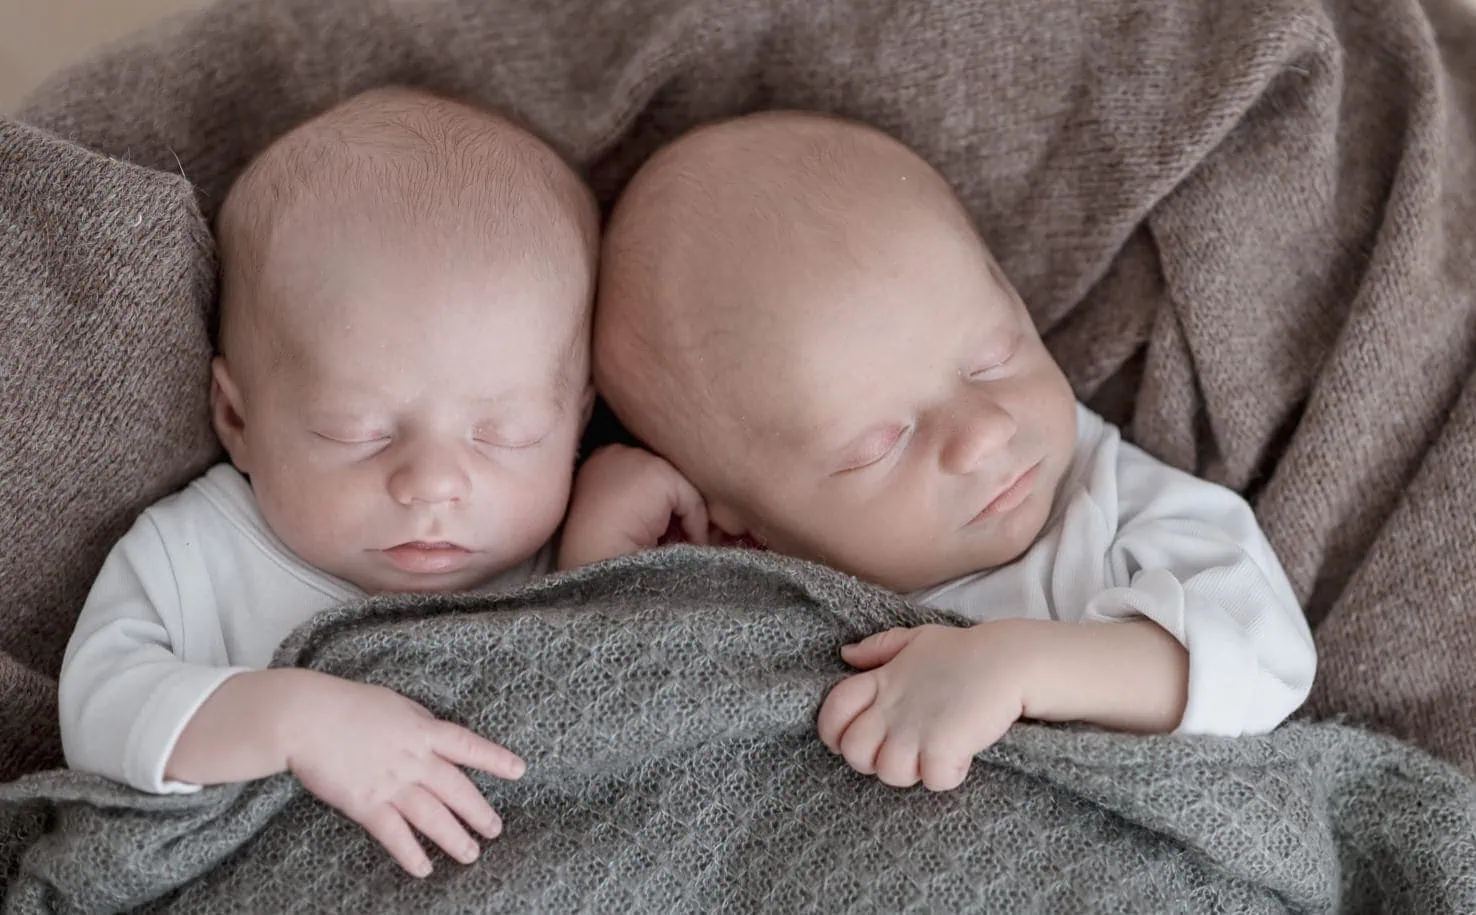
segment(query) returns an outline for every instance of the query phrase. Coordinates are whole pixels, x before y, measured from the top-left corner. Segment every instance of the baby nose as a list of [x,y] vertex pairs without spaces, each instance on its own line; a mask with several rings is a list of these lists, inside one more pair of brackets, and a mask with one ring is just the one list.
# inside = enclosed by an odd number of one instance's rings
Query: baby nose
[[406,457],[389,478],[389,490],[393,499],[402,505],[455,503],[464,499],[471,484],[467,473],[455,456],[439,449],[422,449]]
[[945,471],[956,474],[967,474],[973,472],[992,455],[1009,444],[1019,428],[1010,413],[993,404],[985,403],[973,409],[958,411],[953,418],[954,424],[951,436],[943,449],[942,461]]

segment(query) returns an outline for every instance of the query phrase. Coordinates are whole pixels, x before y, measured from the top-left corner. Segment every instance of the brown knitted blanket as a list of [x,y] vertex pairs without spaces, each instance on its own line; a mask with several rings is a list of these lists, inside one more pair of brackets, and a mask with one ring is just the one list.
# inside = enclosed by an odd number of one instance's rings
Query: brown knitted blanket
[[1476,397],[1468,386],[1476,340],[1476,35],[1466,15],[1402,0],[564,0],[234,0],[108,52],[45,86],[0,133],[0,513],[8,539],[0,559],[0,779],[55,763],[54,678],[73,617],[106,551],[137,511],[216,459],[205,410],[211,265],[205,226],[238,168],[277,133],[360,88],[403,81],[469,95],[518,113],[584,167],[605,202],[653,147],[701,120],[766,107],[818,108],[868,120],[908,141],[953,179],[1080,391],[1155,455],[1250,493],[1315,623],[1323,661],[1313,709],[1365,718],[1476,771],[1476,644],[1469,609],[1476,601]]

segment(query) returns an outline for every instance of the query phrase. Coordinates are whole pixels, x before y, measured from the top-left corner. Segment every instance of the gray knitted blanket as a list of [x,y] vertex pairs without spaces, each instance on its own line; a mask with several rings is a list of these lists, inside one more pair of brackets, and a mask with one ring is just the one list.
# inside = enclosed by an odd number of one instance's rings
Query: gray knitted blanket
[[947,793],[892,789],[853,773],[815,738],[812,719],[825,689],[845,672],[836,646],[881,627],[942,619],[836,573],[760,554],[675,548],[553,579],[501,597],[382,598],[321,615],[287,640],[276,660],[387,685],[516,749],[531,765],[520,783],[481,782],[508,825],[474,866],[440,860],[431,879],[409,879],[360,829],[311,797],[288,775],[184,796],[152,797],[72,772],[43,773],[0,787],[0,882],[9,883],[5,912],[101,912],[134,908],[183,912],[853,911],[1126,912],[1476,912],[1476,786],[1455,770],[1393,740],[1332,723],[1288,725],[1268,738],[1236,740],[1141,738],[1023,724],[979,760],[963,788]]

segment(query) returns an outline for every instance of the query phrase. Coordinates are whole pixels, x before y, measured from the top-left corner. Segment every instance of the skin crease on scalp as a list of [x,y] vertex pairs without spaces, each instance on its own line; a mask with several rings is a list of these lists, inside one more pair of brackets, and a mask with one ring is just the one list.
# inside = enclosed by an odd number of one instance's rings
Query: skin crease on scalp
[[596,257],[597,214],[590,193],[551,149],[496,115],[407,90],[372,91],[295,130],[260,158],[233,188],[218,224],[223,264],[221,354],[214,362],[213,406],[217,430],[238,469],[247,473],[267,524],[305,562],[369,590],[455,590],[475,586],[532,556],[554,535],[566,507],[574,458],[589,402],[587,335]]
[[594,342],[596,380],[620,420],[702,491],[714,524],[730,536],[750,536],[774,550],[823,562],[897,591],[911,591],[1009,562],[1027,550],[1046,523],[1075,444],[1075,395],[1043,344],[1023,303],[998,268],[945,179],[901,143],[865,126],[812,115],[781,113],[748,116],[695,131],[655,155],[625,191],[607,228]]

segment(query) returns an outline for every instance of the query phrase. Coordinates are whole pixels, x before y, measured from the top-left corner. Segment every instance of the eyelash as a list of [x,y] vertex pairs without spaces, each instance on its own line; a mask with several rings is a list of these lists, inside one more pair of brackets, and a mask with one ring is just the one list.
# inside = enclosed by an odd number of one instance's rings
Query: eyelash
[[363,446],[388,441],[390,437],[388,434],[373,434],[367,437],[353,438],[340,438],[320,432],[314,432],[318,437],[333,444],[348,446]]
[[968,374],[968,378],[977,380],[982,376],[995,371],[1007,365],[1014,357],[1018,349],[1018,345],[1011,345],[1010,349],[1000,358],[996,361],[990,364],[974,370]]
[[489,438],[483,434],[474,435],[474,441],[479,444],[494,448],[509,450],[524,450],[539,445],[547,436],[542,435],[526,441],[511,443]]
[[857,463],[842,469],[841,473],[849,473],[866,469],[874,466],[896,452],[901,445],[909,438],[913,426],[910,425],[902,428],[876,457],[865,459],[864,463]]
[[[329,443],[345,447],[358,448],[374,445],[385,445],[393,437],[387,434],[375,434],[370,437],[354,438],[341,438],[321,432],[314,432],[317,437]],[[509,450],[525,450],[536,446],[542,442],[546,436],[540,436],[526,441],[514,442],[504,442],[483,434],[475,434],[472,440],[478,444],[493,448]]]

